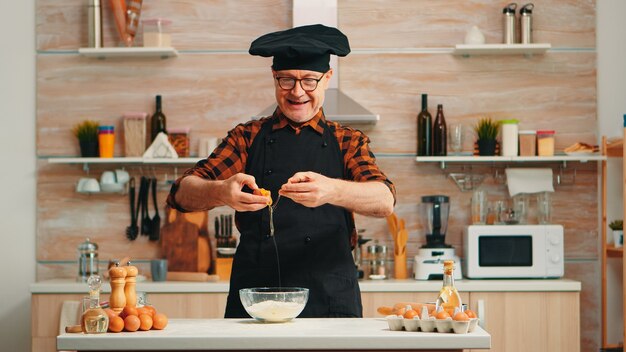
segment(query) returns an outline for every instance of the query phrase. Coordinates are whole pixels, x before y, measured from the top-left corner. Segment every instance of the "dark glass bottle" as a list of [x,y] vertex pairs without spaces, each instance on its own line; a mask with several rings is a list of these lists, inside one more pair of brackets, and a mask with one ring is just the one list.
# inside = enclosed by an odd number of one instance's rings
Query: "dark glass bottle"
[[433,156],[447,156],[447,129],[445,120],[443,112],[443,107],[440,103],[437,108],[437,112],[435,120],[433,127]]
[[157,94],[156,99],[156,109],[155,113],[151,116],[151,141],[154,141],[157,135],[161,132],[167,133],[166,126],[166,116],[162,111],[161,96]]
[[422,109],[417,116],[417,156],[432,156],[432,144],[431,140],[432,134],[432,115],[428,112],[427,101],[427,94],[422,94]]

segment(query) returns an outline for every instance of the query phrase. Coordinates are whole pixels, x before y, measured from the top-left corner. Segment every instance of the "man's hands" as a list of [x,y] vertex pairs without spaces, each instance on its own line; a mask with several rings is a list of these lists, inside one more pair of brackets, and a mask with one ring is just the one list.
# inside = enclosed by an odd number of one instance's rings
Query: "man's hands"
[[261,193],[253,194],[247,193],[242,191],[243,187],[247,186],[255,191],[259,189],[253,176],[241,173],[238,173],[223,181],[224,182],[222,187],[220,196],[225,204],[238,211],[256,211],[262,209],[267,206],[267,197],[259,194]]
[[[391,191],[384,183],[375,181],[367,182],[356,182],[330,178],[314,172],[297,172],[284,183],[279,191],[280,195],[291,199],[295,202],[310,208],[318,207],[325,204],[332,204],[362,215],[378,217],[385,217],[393,212],[394,199]],[[184,178],[176,195],[176,201],[185,209],[192,211],[207,210],[218,206],[227,205],[238,211],[255,211],[260,210],[268,206],[268,198],[262,194],[253,176],[242,173],[238,173],[225,180],[206,180],[196,176],[189,176]],[[246,186],[253,190],[253,194],[241,191]]]
[[329,178],[320,174],[312,172],[298,172],[288,179],[279,191],[280,195],[290,198],[295,202],[303,205],[307,207],[317,207],[327,203],[331,203],[331,199],[337,193],[337,180]]

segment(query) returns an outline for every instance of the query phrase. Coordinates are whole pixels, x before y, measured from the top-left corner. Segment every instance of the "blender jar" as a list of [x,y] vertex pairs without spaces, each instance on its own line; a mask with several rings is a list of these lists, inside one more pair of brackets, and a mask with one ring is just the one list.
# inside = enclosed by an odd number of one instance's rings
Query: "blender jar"
[[450,246],[445,244],[445,236],[447,229],[449,210],[450,208],[449,197],[441,195],[422,196],[421,212],[422,216],[421,221],[425,228],[427,242],[425,246],[427,248],[446,248]]

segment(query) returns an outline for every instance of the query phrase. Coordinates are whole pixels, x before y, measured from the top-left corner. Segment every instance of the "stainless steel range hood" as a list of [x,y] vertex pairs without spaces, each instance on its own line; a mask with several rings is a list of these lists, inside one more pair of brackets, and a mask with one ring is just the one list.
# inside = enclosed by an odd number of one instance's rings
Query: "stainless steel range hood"
[[[338,86],[339,68],[337,56],[331,55],[330,65],[333,69],[334,73],[329,83],[329,87],[326,92],[323,108],[325,115],[328,120],[339,122],[343,124],[375,124],[381,119],[379,115],[371,112],[356,101],[341,91]],[[337,0],[318,0],[314,1],[306,0],[293,0],[293,27],[318,23],[330,26],[337,27]],[[276,104],[272,104],[258,115],[253,118],[259,118],[271,115],[276,108]]]

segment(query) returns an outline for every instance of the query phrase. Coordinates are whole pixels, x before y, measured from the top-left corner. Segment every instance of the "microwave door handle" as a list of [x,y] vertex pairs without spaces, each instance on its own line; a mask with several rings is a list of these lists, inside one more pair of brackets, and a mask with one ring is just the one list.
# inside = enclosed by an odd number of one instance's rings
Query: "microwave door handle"
[[481,300],[477,300],[477,314],[479,319],[478,324],[481,328],[485,329],[485,322],[486,318],[485,313],[485,304],[484,300],[480,299]]

